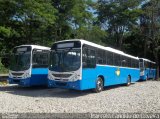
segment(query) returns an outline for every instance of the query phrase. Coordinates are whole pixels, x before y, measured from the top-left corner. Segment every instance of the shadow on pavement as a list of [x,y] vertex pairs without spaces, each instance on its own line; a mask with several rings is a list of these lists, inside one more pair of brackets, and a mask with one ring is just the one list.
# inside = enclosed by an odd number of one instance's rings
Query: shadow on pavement
[[[54,88],[40,87],[42,86],[34,87],[23,87],[16,85],[7,85],[5,86],[0,86],[0,92],[3,93],[3,92],[15,95],[17,95],[31,97],[48,97],[65,98],[71,98],[78,97],[90,94],[97,94],[92,91],[94,90],[86,90],[82,91],[67,89]],[[116,85],[114,86],[108,86],[104,88],[104,91],[106,91],[119,88],[124,87],[126,86],[122,85]]]

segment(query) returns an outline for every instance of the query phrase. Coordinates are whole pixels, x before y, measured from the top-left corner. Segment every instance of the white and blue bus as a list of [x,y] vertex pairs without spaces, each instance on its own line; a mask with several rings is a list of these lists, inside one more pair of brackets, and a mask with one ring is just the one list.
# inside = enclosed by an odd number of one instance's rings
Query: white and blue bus
[[131,82],[135,82],[139,80],[140,71],[139,66],[139,58],[126,54],[123,52],[109,47],[105,47],[91,42],[79,39],[75,39],[71,40],[67,40],[54,43],[51,49],[49,68],[48,77],[48,87],[55,87],[72,89],[83,90],[90,89],[94,89],[96,93],[102,91],[104,86],[109,86],[119,84],[125,84],[130,86]]
[[34,45],[22,45],[15,47],[12,52],[10,64],[9,69],[9,77],[8,79],[10,84],[18,84],[25,87],[35,86],[42,85],[47,86],[48,65],[49,61],[50,48],[42,46]]
[[139,61],[140,65],[139,63],[140,69],[140,80],[145,81],[149,79],[155,79],[156,77],[156,63],[148,59],[143,58],[139,58]]

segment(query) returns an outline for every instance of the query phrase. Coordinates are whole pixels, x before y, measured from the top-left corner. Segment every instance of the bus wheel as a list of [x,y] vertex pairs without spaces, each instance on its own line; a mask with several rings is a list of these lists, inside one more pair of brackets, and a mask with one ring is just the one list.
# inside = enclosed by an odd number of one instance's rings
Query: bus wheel
[[96,82],[96,88],[93,90],[97,93],[98,93],[102,91],[104,86],[103,85],[103,81],[101,77],[98,77],[97,81]]
[[126,86],[130,86],[131,84],[131,76],[128,76]]
[[146,80],[145,81],[149,80],[148,75],[147,73]]

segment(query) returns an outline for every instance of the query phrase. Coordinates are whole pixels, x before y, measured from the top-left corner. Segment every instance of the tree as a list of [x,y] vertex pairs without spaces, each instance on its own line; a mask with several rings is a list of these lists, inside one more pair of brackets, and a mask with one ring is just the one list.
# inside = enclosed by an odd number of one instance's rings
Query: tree
[[98,0],[98,14],[99,24],[107,31],[109,35],[108,34],[107,41],[105,42],[109,42],[113,46],[117,48],[122,49],[123,47],[123,43],[125,38],[124,38],[126,33],[132,30],[132,26],[137,25],[138,25],[137,21],[139,16],[141,13],[142,12],[138,6],[140,5],[141,1],[142,0]]
[[47,27],[55,22],[55,15],[56,11],[52,5],[50,0],[45,0],[45,2],[42,0],[24,0],[26,1],[20,0],[0,0],[0,17],[1,15],[0,22],[0,37],[1,41],[2,41],[0,45],[0,49],[7,49],[9,50],[14,47],[12,46],[23,44],[35,44],[41,42],[43,42],[43,40],[40,34],[43,34],[46,28]]
[[79,27],[81,28],[77,29],[77,33],[78,33],[76,37],[82,39],[87,39],[89,41],[97,43],[97,44],[106,45],[104,42],[104,41],[107,36],[106,32],[100,28],[100,27],[95,25],[96,26],[92,26],[90,29],[86,27]]
[[51,27],[53,36],[53,40],[55,41],[72,38],[76,38],[79,33],[77,29],[81,28],[82,27],[86,27],[88,24],[92,19],[92,14],[91,12],[87,10],[90,5],[92,1],[90,0],[52,0],[52,4],[57,11],[58,11],[56,15],[57,17],[56,23]]
[[160,16],[159,18],[160,12],[160,1],[158,0],[152,0],[148,2],[143,6],[144,14],[142,15],[141,24],[141,31],[142,35],[146,38],[146,44],[149,48],[149,50],[153,53],[157,66],[157,78],[159,78],[159,68],[160,52]]

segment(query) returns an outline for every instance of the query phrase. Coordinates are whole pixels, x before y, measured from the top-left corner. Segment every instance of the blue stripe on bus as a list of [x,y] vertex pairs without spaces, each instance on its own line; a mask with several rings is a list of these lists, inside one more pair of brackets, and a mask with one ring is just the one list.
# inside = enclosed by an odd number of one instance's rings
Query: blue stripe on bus
[[144,75],[142,76],[140,76],[140,80],[146,80],[148,76],[149,79],[155,79],[156,77],[156,69],[154,69],[146,68],[144,71]]
[[32,86],[31,85],[30,82],[30,78],[22,79],[17,79],[13,78],[15,79],[12,78],[8,78],[9,84],[17,84],[21,86],[28,87]]
[[48,84],[47,78],[48,74],[48,69],[46,68],[33,68],[31,72],[31,77],[30,78],[22,79],[16,79],[10,78],[8,79],[10,84],[18,84],[25,87],[34,86],[38,86],[43,85],[47,86]]
[[[95,88],[96,86],[96,80],[98,76],[103,76],[104,78],[104,86],[107,86],[121,84],[127,83],[128,74],[129,75],[131,75],[131,81],[134,82],[138,81],[139,79],[140,74],[140,70],[137,68],[130,68],[118,67],[112,66],[114,67],[108,66],[98,66],[97,64],[96,68],[86,68],[82,70],[82,80],[80,80],[73,82],[63,82],[51,80],[48,80],[48,86],[51,87],[57,87],[73,89],[82,90]],[[121,71],[120,72],[118,75],[117,71]]]

